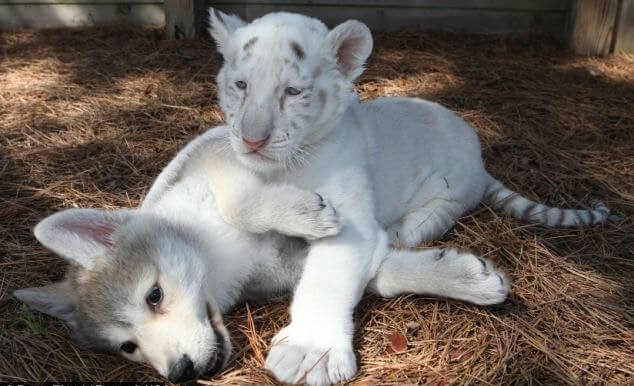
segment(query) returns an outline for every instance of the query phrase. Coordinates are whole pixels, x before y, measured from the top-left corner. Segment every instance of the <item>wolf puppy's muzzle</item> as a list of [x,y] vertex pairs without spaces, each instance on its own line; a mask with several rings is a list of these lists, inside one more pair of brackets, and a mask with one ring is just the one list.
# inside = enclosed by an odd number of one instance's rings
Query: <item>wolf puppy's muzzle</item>
[[175,363],[171,366],[168,377],[168,380],[173,383],[178,383],[187,382],[193,380],[197,375],[192,361],[188,355],[184,355]]
[[206,307],[207,315],[210,325],[214,333],[215,341],[215,348],[206,364],[199,366],[196,370],[196,366],[189,356],[186,354],[173,363],[169,370],[168,379],[171,383],[183,383],[193,381],[198,378],[210,378],[219,373],[222,369],[226,360],[226,354],[225,339],[219,331],[215,324],[222,321],[218,317],[214,318],[214,312],[212,307],[207,303]]

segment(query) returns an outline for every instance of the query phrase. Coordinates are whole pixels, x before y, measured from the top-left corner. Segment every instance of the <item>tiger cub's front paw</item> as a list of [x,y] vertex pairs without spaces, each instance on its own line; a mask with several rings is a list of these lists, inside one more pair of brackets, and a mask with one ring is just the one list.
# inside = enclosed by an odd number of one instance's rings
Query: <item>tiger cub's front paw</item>
[[311,192],[307,192],[305,199],[297,202],[292,208],[294,214],[292,217],[292,223],[287,225],[290,231],[293,235],[305,238],[308,240],[314,240],[339,234],[342,228],[340,219],[334,207],[318,193]]

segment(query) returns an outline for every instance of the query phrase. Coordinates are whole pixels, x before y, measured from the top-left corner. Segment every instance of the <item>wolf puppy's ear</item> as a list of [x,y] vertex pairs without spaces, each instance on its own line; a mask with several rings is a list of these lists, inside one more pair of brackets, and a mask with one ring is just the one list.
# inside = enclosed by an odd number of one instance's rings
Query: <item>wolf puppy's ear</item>
[[208,8],[209,24],[208,30],[210,34],[216,42],[218,51],[226,58],[226,49],[228,41],[235,30],[246,25],[247,23],[239,17],[235,15],[228,15],[221,12],[214,8]]
[[329,32],[324,43],[325,45],[326,54],[334,58],[340,71],[348,80],[352,81],[358,77],[364,71],[364,64],[371,53],[373,46],[373,41],[371,33],[368,27],[364,24],[355,20],[349,20],[339,25]]
[[76,327],[75,308],[75,303],[69,283],[64,281],[41,287],[35,287],[16,290],[13,295],[21,301],[25,303],[30,307],[36,310],[62,320],[66,322],[73,327]]
[[34,229],[35,236],[45,247],[88,270],[94,269],[96,265],[96,260],[115,247],[112,238],[113,233],[122,225],[130,219],[132,212],[128,210],[117,210],[111,211],[91,209],[69,209],[54,214],[41,221]]

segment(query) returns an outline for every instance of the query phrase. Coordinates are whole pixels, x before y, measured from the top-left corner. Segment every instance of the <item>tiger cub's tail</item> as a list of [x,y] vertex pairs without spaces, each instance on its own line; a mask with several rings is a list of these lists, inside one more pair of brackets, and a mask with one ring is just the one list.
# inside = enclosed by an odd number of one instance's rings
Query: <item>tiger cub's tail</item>
[[588,225],[593,225],[603,223],[608,219],[610,212],[609,208],[601,201],[593,201],[591,209],[566,209],[551,207],[535,202],[504,186],[501,182],[490,176],[490,181],[484,196],[484,202],[508,215],[534,223],[542,224],[551,227],[570,227]]

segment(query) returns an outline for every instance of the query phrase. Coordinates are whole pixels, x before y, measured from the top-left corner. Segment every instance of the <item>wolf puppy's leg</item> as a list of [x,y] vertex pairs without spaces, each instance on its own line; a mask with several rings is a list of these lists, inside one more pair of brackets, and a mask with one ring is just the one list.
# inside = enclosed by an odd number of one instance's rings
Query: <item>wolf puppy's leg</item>
[[353,311],[365,289],[380,263],[387,253],[387,236],[373,217],[373,198],[364,172],[351,170],[332,179],[320,191],[331,199],[341,214],[344,225],[342,232],[337,236],[319,240],[311,244],[302,275],[295,291],[290,311],[292,322],[273,338],[272,346],[266,361],[266,367],[281,381],[291,383],[306,383],[310,385],[322,385],[336,383],[349,379],[355,375],[357,370],[356,361],[352,345],[353,327]]
[[420,251],[408,250],[395,250],[391,251],[368,286],[368,290],[385,297],[392,297],[400,294],[411,293],[431,295],[456,299],[480,305],[489,305],[503,302],[508,294],[510,283],[505,274],[494,266],[492,262],[479,256],[453,249],[444,249],[434,248]]

